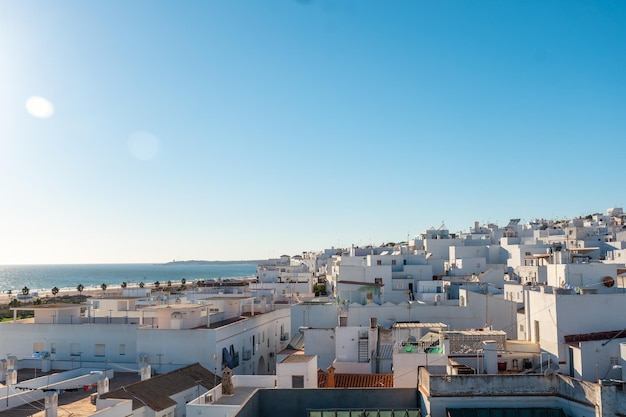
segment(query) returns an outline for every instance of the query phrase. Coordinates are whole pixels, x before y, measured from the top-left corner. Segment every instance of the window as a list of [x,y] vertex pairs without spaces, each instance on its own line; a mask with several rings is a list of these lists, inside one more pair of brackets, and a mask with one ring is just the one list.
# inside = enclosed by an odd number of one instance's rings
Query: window
[[292,375],[292,388],[304,388],[304,376],[302,375]]
[[120,356],[124,356],[125,354],[125,344],[120,344],[119,347],[119,354]]
[[33,345],[33,353],[40,352],[42,352],[44,349],[44,343],[42,342],[35,342]]
[[535,333],[534,337],[535,336],[534,341],[537,343],[541,342],[540,341],[540,330],[539,321],[535,320],[534,323]]
[[382,277],[376,277],[375,280],[375,284],[380,285],[382,285]]
[[377,260],[377,265],[382,265],[382,260]]
[[105,344],[95,344],[94,349],[94,356],[99,357],[104,357],[105,355]]
[[396,260],[394,259],[392,259],[392,265],[396,265]]
[[82,354],[81,350],[80,343],[71,343],[70,346],[70,355],[73,356],[79,356]]
[[519,331],[520,333],[524,333],[524,326],[525,325],[521,324],[519,326]]
[[56,350],[56,344],[55,342],[51,342],[50,345],[50,350],[51,354],[55,354],[57,353]]

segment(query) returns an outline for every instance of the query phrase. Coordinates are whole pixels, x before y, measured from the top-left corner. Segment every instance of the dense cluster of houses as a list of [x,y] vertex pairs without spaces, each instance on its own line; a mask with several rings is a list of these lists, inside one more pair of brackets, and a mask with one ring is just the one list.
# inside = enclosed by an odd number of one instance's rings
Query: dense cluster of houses
[[[137,398],[102,391],[94,400],[94,415],[109,416],[125,415],[177,416],[266,415],[273,400],[282,405],[274,414],[322,416],[357,410],[377,410],[375,415],[424,414],[440,417],[467,409],[528,407],[530,414],[556,409],[568,416],[626,415],[626,284],[626,216],[621,208],[609,208],[606,213],[565,220],[537,220],[526,223],[514,218],[505,226],[475,224],[467,233],[450,233],[442,224],[409,241],[378,246],[335,248],[266,260],[258,265],[256,279],[220,281],[172,294],[145,288],[129,288],[90,299],[83,305],[49,304],[27,307],[35,312],[33,319],[17,320],[0,324],[0,361],[0,380],[5,383],[7,409],[21,400],[15,375],[22,368],[39,368],[42,372],[99,369],[118,372],[133,371],[141,374],[142,384],[161,382],[169,387],[158,402],[138,395],[159,391],[132,386]],[[189,373],[197,376],[196,384],[185,382],[177,392],[172,374],[185,381]],[[368,392],[366,401],[350,389]],[[223,393],[224,380],[235,390]],[[319,402],[308,405],[308,396],[315,396]]]

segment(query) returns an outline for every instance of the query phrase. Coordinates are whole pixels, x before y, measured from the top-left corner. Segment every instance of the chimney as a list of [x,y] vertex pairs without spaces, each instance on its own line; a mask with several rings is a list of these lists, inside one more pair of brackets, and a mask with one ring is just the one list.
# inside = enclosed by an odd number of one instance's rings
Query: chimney
[[328,372],[327,381],[327,388],[335,388],[335,376],[334,371],[335,373],[335,368],[331,365],[328,369],[327,367]]
[[148,363],[143,363],[140,370],[141,380],[142,381],[144,381],[151,378],[151,365],[147,364]]
[[45,395],[45,417],[57,417],[58,401],[58,394],[54,391],[48,391]]
[[493,340],[483,340],[483,368],[486,374],[498,374],[497,353],[497,341]]

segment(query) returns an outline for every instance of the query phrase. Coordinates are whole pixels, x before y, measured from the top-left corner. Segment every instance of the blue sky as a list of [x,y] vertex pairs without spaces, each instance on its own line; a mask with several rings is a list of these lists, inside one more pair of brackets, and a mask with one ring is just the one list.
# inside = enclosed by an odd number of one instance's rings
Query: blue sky
[[401,241],[444,223],[452,231],[467,230],[475,221],[506,224],[511,217],[523,219],[575,217],[625,205],[622,156],[626,126],[626,3],[619,1],[342,1],[320,0],[223,1],[60,1],[6,0],[0,3],[0,264],[155,262],[192,259],[259,259],[331,247]]

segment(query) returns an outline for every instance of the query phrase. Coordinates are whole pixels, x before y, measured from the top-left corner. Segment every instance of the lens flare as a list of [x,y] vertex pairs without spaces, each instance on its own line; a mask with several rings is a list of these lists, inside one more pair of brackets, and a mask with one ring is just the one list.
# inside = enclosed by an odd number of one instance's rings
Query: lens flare
[[54,108],[51,102],[45,98],[38,96],[34,96],[27,99],[25,107],[29,114],[34,117],[43,119],[48,118],[52,116],[54,112]]

